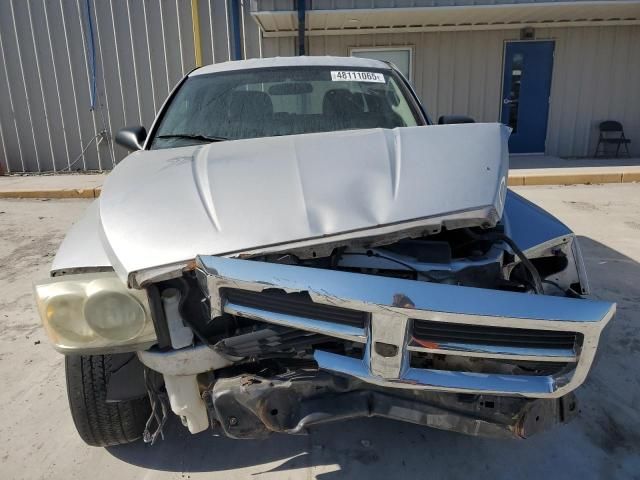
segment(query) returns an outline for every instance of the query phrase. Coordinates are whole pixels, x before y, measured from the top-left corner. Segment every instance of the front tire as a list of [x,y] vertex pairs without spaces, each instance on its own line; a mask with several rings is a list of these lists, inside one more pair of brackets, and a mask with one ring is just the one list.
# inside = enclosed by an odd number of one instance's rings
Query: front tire
[[128,401],[106,402],[108,381],[111,374],[112,355],[75,355],[65,357],[65,368],[68,398],[73,421],[78,432],[83,441],[89,445],[102,447],[125,444],[133,442],[141,437],[151,410],[148,397]]

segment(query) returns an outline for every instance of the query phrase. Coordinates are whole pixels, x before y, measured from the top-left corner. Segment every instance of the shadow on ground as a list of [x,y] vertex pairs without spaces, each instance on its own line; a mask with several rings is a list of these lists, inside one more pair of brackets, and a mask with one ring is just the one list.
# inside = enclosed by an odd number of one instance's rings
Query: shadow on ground
[[[344,422],[316,428],[307,436],[274,435],[265,441],[244,441],[215,437],[208,431],[193,437],[173,418],[166,432],[167,439],[151,447],[140,442],[129,446],[110,448],[109,453],[125,462],[150,469],[179,472],[227,472],[244,467],[252,467],[253,476],[272,471],[276,477],[316,478],[326,480],[337,478],[387,479],[392,478],[490,478],[636,478],[640,469],[640,381],[636,366],[640,361],[640,327],[638,321],[640,298],[640,265],[633,260],[589,238],[581,237],[580,241],[585,256],[595,298],[611,300],[618,302],[618,313],[605,332],[596,363],[585,385],[577,391],[581,412],[574,422],[524,441],[512,441],[475,438],[379,419]],[[313,466],[312,473],[303,471]]]

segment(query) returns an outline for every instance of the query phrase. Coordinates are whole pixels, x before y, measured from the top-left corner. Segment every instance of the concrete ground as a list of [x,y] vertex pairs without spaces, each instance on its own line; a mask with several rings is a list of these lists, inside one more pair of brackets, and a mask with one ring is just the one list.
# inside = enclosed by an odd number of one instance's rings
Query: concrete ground
[[582,411],[576,421],[525,441],[504,441],[481,439],[378,419],[338,423],[318,428],[306,437],[273,436],[267,441],[236,441],[213,437],[208,431],[192,437],[173,420],[169,426],[166,439],[153,447],[141,443],[108,449],[86,447],[75,433],[67,405],[62,356],[53,351],[40,328],[31,295],[31,280],[46,276],[48,266],[65,231],[87,206],[88,200],[0,200],[0,428],[0,479],[28,478],[113,480],[171,478],[357,479],[440,478],[510,479],[515,478],[575,478],[586,479],[640,478],[640,287],[640,184],[557,187],[523,187],[515,189],[561,218],[580,235],[595,297],[618,301],[618,313],[605,332],[597,361],[585,385],[577,391]]

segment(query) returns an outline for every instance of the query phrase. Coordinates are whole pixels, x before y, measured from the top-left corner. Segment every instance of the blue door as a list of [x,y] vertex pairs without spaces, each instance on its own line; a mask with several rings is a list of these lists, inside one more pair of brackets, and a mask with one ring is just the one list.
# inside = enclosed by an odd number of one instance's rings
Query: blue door
[[553,59],[554,41],[516,41],[507,43],[505,50],[501,122],[513,128],[509,143],[510,153],[543,153],[545,149]]

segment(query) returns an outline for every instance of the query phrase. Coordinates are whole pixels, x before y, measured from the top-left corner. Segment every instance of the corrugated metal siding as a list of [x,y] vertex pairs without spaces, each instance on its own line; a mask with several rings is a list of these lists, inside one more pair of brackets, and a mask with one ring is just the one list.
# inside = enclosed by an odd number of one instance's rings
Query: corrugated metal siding
[[[195,64],[190,0],[90,0],[96,51],[97,109],[90,111],[90,74],[91,56],[87,47],[88,31],[86,0],[1,0],[0,5],[0,78],[0,166],[6,171],[62,171],[77,159],[71,169],[96,170],[109,169],[128,152],[97,135],[105,129],[110,139],[124,125],[142,124],[149,126],[169,91]],[[200,0],[199,5],[204,64],[229,60],[229,49],[226,0]],[[260,56],[259,31],[249,14],[247,1],[242,16],[246,56]]]
[[556,44],[547,143],[548,153],[563,156],[588,156],[593,154],[598,138],[597,124],[603,120],[612,119],[622,122],[627,136],[632,139],[631,150],[633,154],[640,155],[640,27],[596,27],[586,28],[550,29],[537,32],[538,37],[555,38]]
[[[585,2],[602,1],[600,0],[306,0],[307,9],[317,10],[342,9],[398,8],[429,7],[454,6],[500,5],[517,4],[544,3]],[[291,0],[252,0],[254,4],[254,10],[259,11],[282,11],[293,10],[295,3]]]
[[[640,26],[620,26],[616,27],[583,27],[536,29],[537,39],[552,39],[556,42],[547,139],[547,154],[563,156],[588,156],[593,154],[598,135],[597,125],[601,120],[614,119],[622,122],[628,137],[632,139],[631,149],[633,155],[640,155],[640,52]],[[500,113],[502,67],[504,42],[520,38],[518,30],[452,32],[370,35],[351,35],[308,38],[311,55],[347,55],[350,47],[408,45],[414,46],[414,85],[432,117],[453,113],[470,115],[479,121],[499,121]],[[265,45],[277,39],[263,39]]]
[[[141,123],[148,126],[170,90],[195,65],[190,0],[90,0],[96,45],[98,109],[90,111],[90,55],[86,47],[87,25],[86,0],[1,0],[0,9],[0,167],[7,171],[61,171],[70,168],[91,170],[108,169],[127,154],[125,150],[95,135],[106,129],[110,138],[123,126]],[[547,153],[565,156],[582,156],[592,154],[597,137],[597,122],[609,118],[623,121],[635,154],[640,156],[640,27],[585,27],[536,29],[537,38],[554,38],[556,46],[548,132]],[[480,121],[499,121],[500,110],[503,43],[520,35],[517,30],[329,36],[307,38],[310,55],[348,55],[349,47],[414,45],[414,83],[433,118],[449,113],[469,114]],[[199,0],[204,64],[230,60],[230,48],[226,0]],[[241,14],[242,53],[246,58],[296,55],[295,37],[263,38],[250,14],[252,3],[243,0]],[[293,8],[291,0],[259,0],[262,8]],[[396,1],[387,6],[401,6]]]

